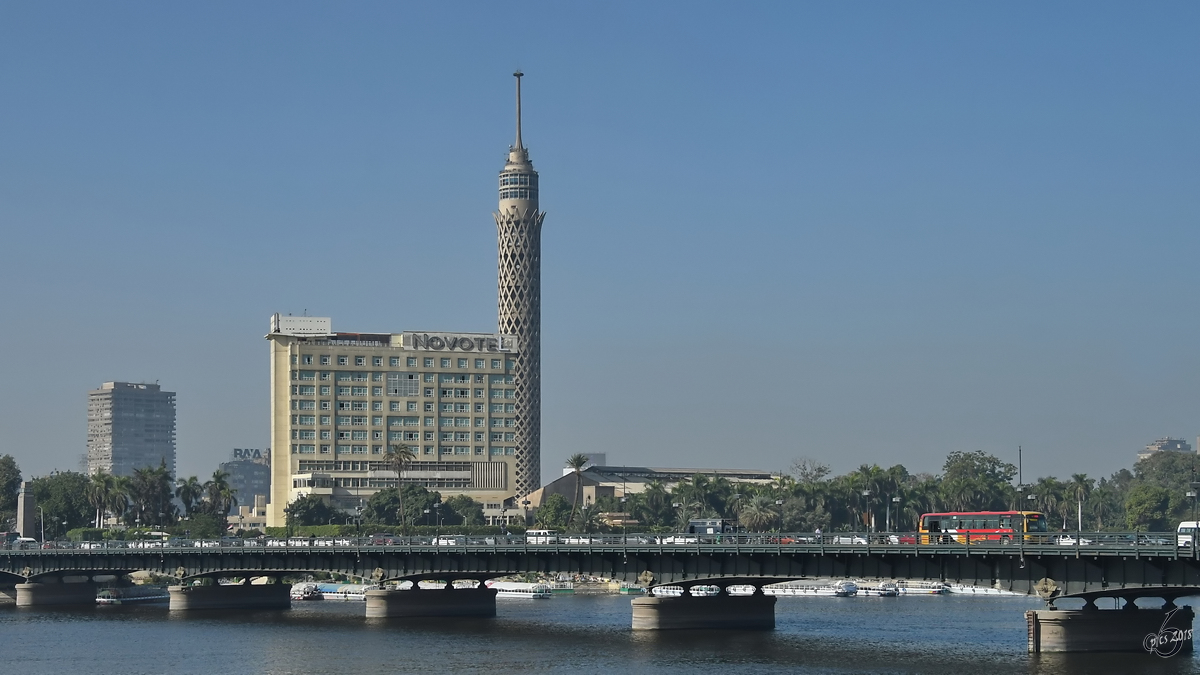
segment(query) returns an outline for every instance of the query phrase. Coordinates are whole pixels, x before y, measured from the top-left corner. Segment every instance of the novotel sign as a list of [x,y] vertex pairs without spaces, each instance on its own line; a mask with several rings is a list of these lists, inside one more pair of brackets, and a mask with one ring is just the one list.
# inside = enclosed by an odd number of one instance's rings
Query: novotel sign
[[517,351],[517,341],[515,336],[505,335],[457,334],[430,333],[404,333],[402,343],[406,349],[437,351],[490,352],[510,353]]

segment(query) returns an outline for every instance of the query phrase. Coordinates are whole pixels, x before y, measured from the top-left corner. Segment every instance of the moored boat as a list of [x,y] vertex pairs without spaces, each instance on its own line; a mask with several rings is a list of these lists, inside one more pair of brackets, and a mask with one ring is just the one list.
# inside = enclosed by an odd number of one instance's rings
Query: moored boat
[[858,595],[881,597],[896,597],[900,594],[896,583],[890,582],[882,582],[872,583],[862,582],[858,584]]
[[550,585],[542,583],[533,583],[486,581],[487,587],[497,590],[497,598],[540,599],[546,599],[553,596],[553,591]]
[[131,586],[104,588],[99,590],[96,595],[96,603],[103,605],[118,605],[134,603],[167,601],[170,597],[167,588],[152,586],[136,586]]
[[850,581],[838,581],[831,584],[819,585],[807,583],[793,582],[763,587],[764,594],[778,596],[814,596],[837,597],[851,597],[857,595],[859,590],[857,585]]
[[324,596],[316,584],[311,583],[294,585],[291,590],[290,595],[292,600],[303,601],[308,601],[323,600]]
[[939,581],[900,581],[896,583],[897,589],[900,595],[941,595],[947,593],[947,585]]

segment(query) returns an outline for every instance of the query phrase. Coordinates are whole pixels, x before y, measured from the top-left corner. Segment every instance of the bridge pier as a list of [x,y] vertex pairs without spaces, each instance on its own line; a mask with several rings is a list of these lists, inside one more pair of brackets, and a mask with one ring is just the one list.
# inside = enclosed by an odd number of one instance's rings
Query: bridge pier
[[272,584],[206,585],[169,586],[169,610],[174,611],[213,609],[287,609],[291,607],[290,585],[276,583]]
[[497,590],[489,588],[468,588],[418,589],[415,582],[412,589],[400,590],[370,590],[366,592],[366,618],[431,617],[453,617],[472,616],[495,617]]
[[1193,651],[1192,632],[1194,613],[1190,607],[1176,607],[1172,604],[1156,609],[1138,609],[1131,600],[1122,610],[1098,610],[1093,604],[1080,610],[1058,610],[1026,611],[1029,653],[1052,652],[1147,652],[1168,656],[1180,653],[1189,654]]
[[0,584],[0,606],[11,605],[15,605],[16,601],[16,591],[15,584]]
[[775,628],[775,611],[776,597],[762,594],[761,590],[756,594],[748,596],[732,596],[725,594],[709,597],[694,597],[687,593],[677,597],[640,597],[632,599],[632,629],[637,630],[711,629],[747,629],[770,630]]
[[15,604],[19,607],[76,605],[95,605],[96,599],[96,583],[89,581],[67,583],[59,579],[48,579],[29,583],[20,583],[15,585]]

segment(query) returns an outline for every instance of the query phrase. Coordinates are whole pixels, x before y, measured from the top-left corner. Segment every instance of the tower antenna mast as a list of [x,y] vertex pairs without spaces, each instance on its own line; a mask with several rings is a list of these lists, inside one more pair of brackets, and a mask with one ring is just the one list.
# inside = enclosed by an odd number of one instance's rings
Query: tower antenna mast
[[523,74],[519,69],[513,74],[516,79],[516,141],[515,145],[517,149],[523,149],[522,136],[522,131],[521,127],[522,123],[521,102],[521,79]]

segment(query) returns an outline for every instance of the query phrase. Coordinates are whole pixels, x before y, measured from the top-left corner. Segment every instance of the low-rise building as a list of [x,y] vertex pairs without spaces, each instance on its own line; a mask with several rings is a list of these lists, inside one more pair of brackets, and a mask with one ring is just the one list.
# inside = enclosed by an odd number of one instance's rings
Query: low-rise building
[[1192,452],[1192,448],[1187,442],[1182,439],[1177,439],[1166,437],[1155,441],[1147,445],[1144,450],[1139,451],[1137,457],[1139,461],[1150,457],[1159,452],[1181,452],[1188,453]]

